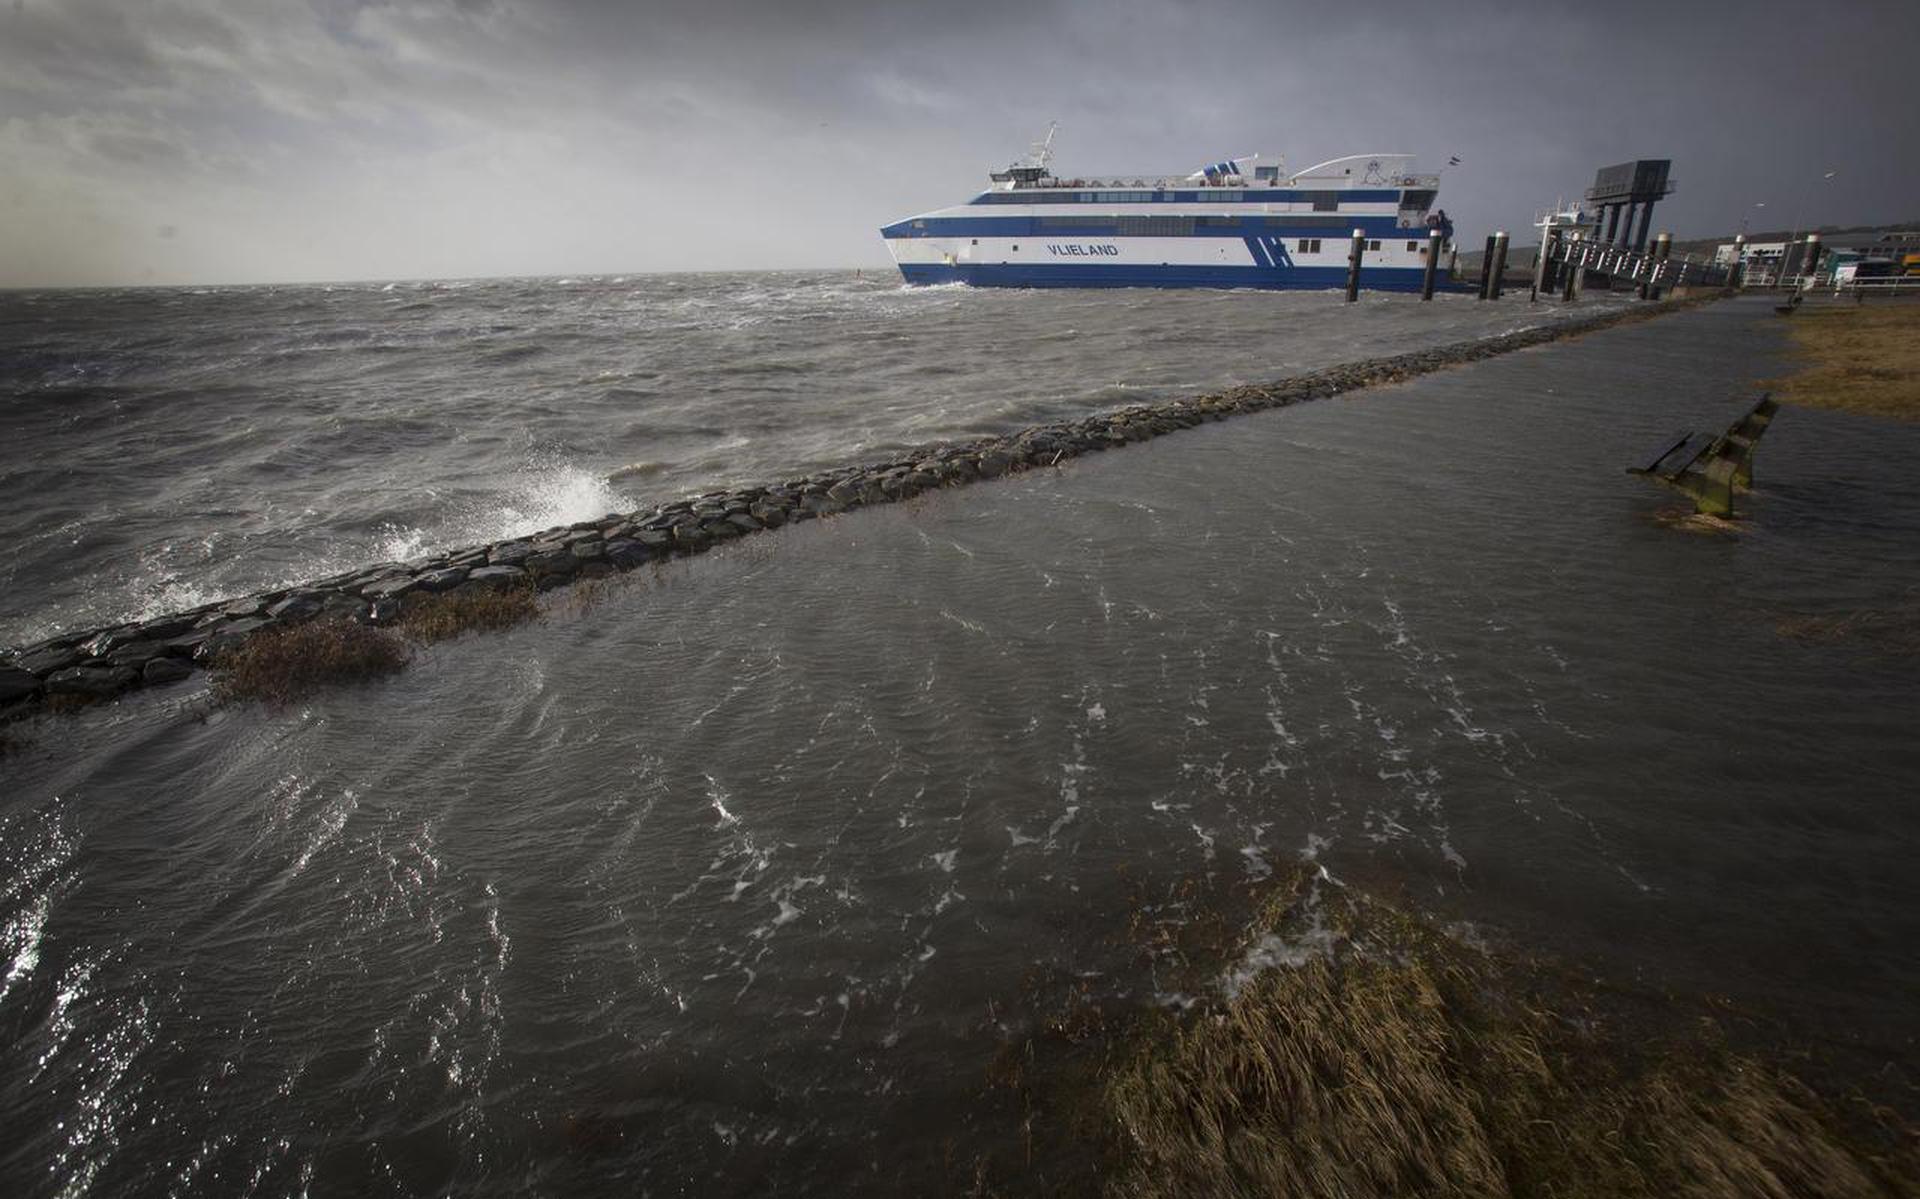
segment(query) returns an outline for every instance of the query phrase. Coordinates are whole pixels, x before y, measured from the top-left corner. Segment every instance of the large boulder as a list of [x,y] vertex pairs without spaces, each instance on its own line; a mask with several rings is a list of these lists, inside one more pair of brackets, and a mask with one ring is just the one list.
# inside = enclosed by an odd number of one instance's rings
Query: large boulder
[[495,590],[502,590],[525,584],[528,579],[527,572],[519,567],[511,565],[491,565],[473,569],[468,576],[467,584]]
[[524,563],[525,568],[537,577],[543,579],[551,577],[565,578],[577,573],[582,561],[566,548],[554,548],[529,556]]
[[416,580],[421,590],[432,593],[438,593],[448,591],[458,586],[466,580],[469,571],[461,567],[447,567],[429,571],[419,576]]
[[28,671],[8,666],[0,666],[0,706],[27,698],[36,693],[42,685],[39,677]]
[[52,646],[47,648],[28,653],[17,660],[17,667],[42,678],[77,665],[83,656],[80,650],[71,646]]
[[130,666],[76,667],[57,672],[47,678],[45,686],[49,695],[72,695],[87,699],[100,699],[112,696],[132,685],[138,676]]
[[190,666],[176,659],[170,658],[157,658],[146,663],[141,672],[144,684],[150,686],[165,685],[184,680],[194,674]]

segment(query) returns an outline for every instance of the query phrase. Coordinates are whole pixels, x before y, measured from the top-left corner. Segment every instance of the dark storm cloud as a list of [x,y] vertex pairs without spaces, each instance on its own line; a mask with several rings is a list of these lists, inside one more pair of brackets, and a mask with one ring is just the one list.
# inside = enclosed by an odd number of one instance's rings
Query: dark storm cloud
[[331,277],[885,263],[875,225],[958,200],[1057,118],[1061,168],[1081,172],[1178,172],[1231,153],[1283,153],[1293,167],[1345,153],[1412,151],[1433,168],[1455,153],[1466,161],[1446,174],[1442,199],[1470,237],[1500,226],[1523,232],[1537,209],[1581,191],[1598,165],[1639,156],[1673,157],[1681,186],[1658,222],[1686,235],[1809,219],[1847,223],[1920,217],[1920,145],[1910,123],[1905,62],[1920,39],[1920,6],[1905,3],[1529,5],[1193,3],[982,0],[966,4],[561,0],[151,0],[17,0],[0,10],[0,283]]

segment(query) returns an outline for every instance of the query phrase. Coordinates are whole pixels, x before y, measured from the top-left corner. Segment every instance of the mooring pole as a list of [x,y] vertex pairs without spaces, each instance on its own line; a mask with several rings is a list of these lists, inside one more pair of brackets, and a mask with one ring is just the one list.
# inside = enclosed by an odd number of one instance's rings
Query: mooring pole
[[1359,290],[1362,260],[1366,240],[1365,229],[1355,228],[1352,234],[1346,292],[1346,301],[1350,303],[1357,300]]
[[1649,265],[1647,280],[1641,284],[1638,298],[1659,300],[1661,290],[1659,280],[1671,250],[1671,233],[1663,232],[1655,237],[1651,263]]
[[1727,287],[1737,290],[1744,290],[1744,256],[1746,239],[1744,234],[1737,234],[1735,239],[1733,260],[1729,268],[1727,279]]
[[1506,263],[1509,237],[1506,231],[1502,230],[1496,232],[1493,237],[1493,253],[1494,261],[1491,274],[1489,298],[1497,301],[1502,295],[1504,272]]
[[1436,228],[1429,231],[1427,245],[1421,297],[1423,301],[1431,301],[1434,291],[1438,256],[1442,246],[1442,236],[1440,230]]
[[1576,255],[1582,252],[1581,248],[1582,234],[1577,231],[1571,233],[1566,260],[1563,264],[1564,275],[1562,300],[1572,302],[1577,296],[1579,278],[1582,272],[1582,267],[1576,260]]
[[1558,230],[1550,226],[1543,228],[1541,241],[1536,253],[1531,299],[1536,300],[1541,292],[1547,287],[1548,269]]
[[1484,301],[1489,298],[1489,291],[1492,263],[1496,237],[1490,234],[1487,238],[1483,251],[1482,264],[1477,298]]

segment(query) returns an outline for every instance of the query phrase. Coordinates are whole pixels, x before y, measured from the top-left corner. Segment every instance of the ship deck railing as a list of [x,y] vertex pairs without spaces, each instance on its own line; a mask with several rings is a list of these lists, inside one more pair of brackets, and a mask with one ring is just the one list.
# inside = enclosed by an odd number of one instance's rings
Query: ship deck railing
[[1250,180],[1242,176],[1217,176],[1198,179],[1186,176],[1144,178],[1102,177],[1095,176],[1064,178],[1050,176],[1031,182],[1015,181],[1013,186],[993,189],[1000,191],[1057,190],[1067,189],[1174,190],[1215,188],[1249,190],[1280,188],[1299,190],[1336,190],[1340,188],[1438,188],[1439,175],[1417,175],[1405,174],[1370,182],[1349,176],[1325,180],[1307,178]]

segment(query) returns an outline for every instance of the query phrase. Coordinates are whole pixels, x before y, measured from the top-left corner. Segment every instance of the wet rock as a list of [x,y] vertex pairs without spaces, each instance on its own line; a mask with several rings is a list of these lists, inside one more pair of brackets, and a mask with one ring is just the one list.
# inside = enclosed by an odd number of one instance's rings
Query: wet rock
[[31,697],[39,691],[42,684],[39,677],[28,671],[14,667],[0,666],[0,705],[8,704]]
[[688,552],[698,552],[707,548],[711,542],[709,536],[697,525],[683,524],[674,526],[673,537],[676,545]]
[[634,540],[657,555],[663,555],[671,550],[673,543],[673,534],[665,529],[642,528],[634,535]]
[[266,605],[260,597],[248,597],[227,603],[220,610],[221,615],[232,618],[243,618],[255,616],[261,613]]
[[140,638],[144,640],[165,641],[185,633],[193,628],[196,618],[193,614],[165,617],[144,622],[137,627]]
[[763,527],[776,528],[787,523],[787,511],[783,506],[763,502],[752,506],[748,511]]
[[203,665],[212,663],[220,657],[241,647],[252,633],[268,626],[270,622],[264,618],[256,617],[232,621],[210,629],[211,634],[191,653],[192,660]]
[[267,615],[276,620],[291,622],[303,621],[319,614],[323,605],[320,596],[304,593],[297,593],[267,607]]
[[169,639],[164,644],[169,655],[191,657],[196,649],[216,633],[212,627],[201,627]]
[[98,633],[86,641],[79,647],[82,653],[91,657],[105,657],[115,649],[138,639],[140,634],[137,626],[124,626]]
[[123,665],[137,668],[152,660],[164,656],[167,651],[163,642],[131,642],[116,648],[108,657],[108,661],[113,665]]
[[70,695],[90,699],[103,699],[116,694],[132,685],[138,676],[135,670],[126,666],[107,667],[76,667],[56,672],[46,680],[45,687],[48,695]]
[[744,509],[738,512],[730,512],[725,522],[731,524],[742,533],[751,533],[760,531],[764,527]]
[[723,541],[735,539],[742,535],[742,529],[723,518],[703,523],[700,527],[702,533],[714,541]]
[[594,560],[583,564],[578,577],[584,579],[598,579],[612,576],[617,573],[614,567],[604,560]]
[[468,584],[494,590],[500,590],[515,586],[524,585],[528,578],[527,572],[519,567],[508,565],[493,565],[476,568],[470,572],[467,579]]
[[607,543],[605,547],[605,559],[613,567],[620,570],[631,570],[650,560],[654,554],[645,545],[631,539],[619,539]]
[[157,658],[146,663],[141,672],[142,681],[149,686],[165,685],[184,680],[193,674],[192,668],[177,659],[169,658]]
[[466,580],[469,571],[461,567],[448,567],[427,572],[419,576],[416,580],[420,589],[432,593],[439,593],[453,589]]
[[556,548],[538,553],[526,558],[524,567],[539,579],[572,577],[579,569],[582,561],[568,549]]
[[16,667],[43,678],[56,672],[78,665],[84,656],[78,648],[71,646],[55,646],[25,654],[15,662]]
[[377,604],[383,600],[395,600],[418,587],[418,580],[408,574],[383,579],[360,588],[360,595],[371,603]]
[[530,542],[517,541],[491,547],[487,558],[492,564],[500,566],[520,566],[536,552]]
[[384,597],[370,601],[364,623],[377,627],[389,626],[397,621],[402,613],[398,597]]
[[592,538],[575,541],[570,544],[570,552],[583,563],[592,562],[603,558],[605,553],[605,543],[596,535]]

